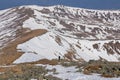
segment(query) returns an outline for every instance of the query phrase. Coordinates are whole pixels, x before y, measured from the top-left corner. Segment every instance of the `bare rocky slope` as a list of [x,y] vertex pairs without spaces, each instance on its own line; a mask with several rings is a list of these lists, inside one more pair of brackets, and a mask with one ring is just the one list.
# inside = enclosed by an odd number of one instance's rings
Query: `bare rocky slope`
[[31,6],[22,6],[0,11],[0,60],[1,58],[0,64],[22,63],[27,62],[31,62],[40,60],[45,59],[58,59],[59,56],[63,59],[82,61],[96,60],[100,59],[110,61],[115,61],[119,62],[120,60],[120,11],[118,10],[114,11],[110,10],[106,11],[102,10],[92,10],[88,9],[76,8],[58,5],[59,6],[42,7],[33,5]]

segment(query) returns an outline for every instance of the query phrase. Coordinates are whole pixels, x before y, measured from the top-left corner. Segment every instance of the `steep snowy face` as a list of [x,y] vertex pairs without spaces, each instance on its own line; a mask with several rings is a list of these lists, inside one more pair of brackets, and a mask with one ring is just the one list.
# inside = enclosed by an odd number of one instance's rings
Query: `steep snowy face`
[[36,61],[42,59],[47,59],[51,60],[54,59],[58,59],[59,56],[63,59],[82,61],[97,60],[101,59],[102,60],[112,61],[116,61],[118,62],[120,58],[120,41],[118,40],[119,41],[112,40],[96,41],[82,40],[71,38],[61,35],[56,34],[52,32],[50,32],[40,36],[36,37],[24,43],[17,46],[17,50],[18,48],[20,52],[26,52],[20,58],[13,62],[16,63],[20,63]]
[[[83,60],[88,61],[93,59],[97,60],[100,59],[104,59],[110,61],[119,61],[120,59],[120,29],[120,11],[113,11],[95,10],[91,10],[87,9],[77,8],[62,6],[58,5],[60,6],[43,7],[35,6],[23,6],[10,9],[2,11],[0,11],[0,48],[1,48],[0,52],[9,53],[6,51],[11,51],[12,44],[15,43],[14,47],[16,51],[11,52],[17,54],[17,52],[21,52],[24,53],[22,56],[13,60],[14,63],[19,63],[37,61],[41,59],[55,59],[59,57],[71,60],[77,60],[81,61]],[[22,38],[24,39],[19,39]],[[9,47],[7,46],[10,45]]]
[[22,28],[23,22],[29,18],[29,17],[33,16],[33,12],[34,13],[31,9],[27,8],[25,10],[24,6],[23,8],[14,8],[3,11],[0,12],[0,47],[3,47],[10,42],[14,40],[18,37],[19,37],[24,33],[28,30],[24,28],[25,29]]

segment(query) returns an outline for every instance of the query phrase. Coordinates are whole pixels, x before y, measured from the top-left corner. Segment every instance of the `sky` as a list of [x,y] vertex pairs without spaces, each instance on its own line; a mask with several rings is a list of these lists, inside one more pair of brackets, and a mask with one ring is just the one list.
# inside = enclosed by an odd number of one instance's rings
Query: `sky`
[[62,5],[76,7],[84,8],[93,9],[104,9],[104,10],[108,9],[112,10],[110,9],[114,10],[112,9],[116,10],[120,10],[120,0],[0,0],[0,7],[1,11],[3,9],[5,9],[18,6],[25,5],[32,5],[47,6],[58,5]]

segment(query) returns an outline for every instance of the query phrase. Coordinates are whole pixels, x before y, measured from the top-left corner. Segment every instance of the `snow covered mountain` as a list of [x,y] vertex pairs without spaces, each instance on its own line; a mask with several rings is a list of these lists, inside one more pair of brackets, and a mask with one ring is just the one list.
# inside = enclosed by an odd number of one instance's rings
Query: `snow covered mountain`
[[[0,62],[1,64],[12,63],[20,63],[36,61],[44,59],[58,59],[59,55],[62,58],[70,60],[86,61],[93,60],[104,59],[108,61],[115,61],[119,62],[120,60],[120,11],[116,10],[117,11],[113,11],[107,10],[109,11],[99,10],[92,10],[88,9],[76,8],[58,5],[59,6],[42,7],[33,5],[31,6],[22,6],[0,11],[0,57],[1,61]],[[10,58],[10,60],[5,60],[5,58]]]

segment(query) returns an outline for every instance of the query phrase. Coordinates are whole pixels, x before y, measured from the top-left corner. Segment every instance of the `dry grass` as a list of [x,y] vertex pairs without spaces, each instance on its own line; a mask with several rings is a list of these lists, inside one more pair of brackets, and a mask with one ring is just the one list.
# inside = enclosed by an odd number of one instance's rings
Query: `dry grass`
[[53,65],[57,65],[58,64],[58,60],[55,59],[51,60],[45,59],[43,59],[36,62],[39,64],[46,64]]
[[91,75],[91,73],[89,71],[85,70],[82,72],[87,75]]
[[107,77],[119,77],[120,75],[120,62],[114,62],[100,61],[93,61],[86,63],[84,66],[84,71],[82,71],[86,74],[93,73],[97,73],[102,75],[100,76]]
[[115,77],[113,75],[105,74],[100,75],[103,77],[110,78]]
[[24,64],[41,64],[45,65],[46,64],[53,65],[57,65],[59,61],[56,59],[49,60],[47,59],[41,59],[41,60],[33,62],[23,63]]
[[22,74],[23,72],[23,68],[25,67],[30,68],[34,66],[33,64],[20,64],[18,65],[11,66],[5,67],[0,67],[0,72],[6,72],[6,73],[11,71],[12,72],[18,74]]
[[24,43],[24,42],[29,40],[34,37],[37,36],[44,34],[48,31],[47,30],[39,29],[38,30],[34,30],[21,35],[21,36],[14,41],[9,44],[1,50],[2,55],[1,53],[0,56],[0,65],[7,64],[8,65],[12,63],[14,62],[12,61],[14,61],[18,58],[24,53],[22,52],[18,52],[16,48],[18,44]]
[[6,70],[6,68],[0,67],[0,72],[5,72]]
[[84,69],[91,70],[100,70],[100,67],[102,66],[98,65],[90,65]]

